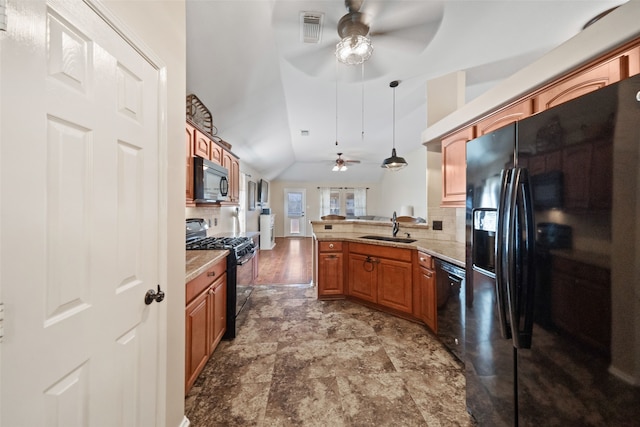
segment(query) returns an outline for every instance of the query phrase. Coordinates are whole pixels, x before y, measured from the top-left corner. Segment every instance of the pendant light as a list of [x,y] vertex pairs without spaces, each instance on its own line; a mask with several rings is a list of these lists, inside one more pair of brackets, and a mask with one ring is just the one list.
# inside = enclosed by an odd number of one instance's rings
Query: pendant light
[[398,85],[400,81],[390,81],[390,87],[393,88],[393,134],[392,138],[393,142],[393,146],[392,150],[391,157],[385,159],[380,167],[386,168],[393,171],[397,171],[407,166],[408,164],[404,158],[398,157],[396,152],[395,145],[395,89]]

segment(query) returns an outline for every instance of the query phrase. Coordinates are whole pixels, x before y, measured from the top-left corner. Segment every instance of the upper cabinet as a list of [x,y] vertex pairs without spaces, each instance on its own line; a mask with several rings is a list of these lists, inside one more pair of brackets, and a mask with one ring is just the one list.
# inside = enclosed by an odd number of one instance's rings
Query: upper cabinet
[[[554,82],[524,96],[508,107],[488,113],[474,123],[469,124],[441,140],[442,160],[442,194],[441,207],[464,207],[466,195],[466,142],[474,138],[496,130],[500,128],[604,87],[640,73],[640,38],[612,51],[589,64],[568,74]],[[577,187],[585,185],[587,171],[572,167],[573,160],[581,156],[596,159],[592,163],[595,168],[599,167],[598,157],[611,155],[605,150],[598,150],[591,154],[589,146],[575,151],[550,153],[526,159],[528,166],[538,172],[560,169],[560,164],[564,164],[564,173],[569,175],[572,184]],[[578,200],[572,200],[576,208],[585,205],[607,206],[610,201],[610,194],[590,194],[595,191],[590,185],[583,188],[582,197]]]
[[219,203],[226,205],[239,205],[240,170],[240,163],[238,158],[231,152],[224,148],[193,124],[187,121],[186,126],[186,206],[195,206],[193,191],[193,184],[194,174],[192,161],[192,157],[196,156],[201,157],[227,168],[229,175],[228,180],[229,184],[228,197],[228,201]]
[[497,112],[477,122],[476,127],[476,136],[481,136],[517,121],[523,119],[532,115],[533,111],[533,104],[531,100],[527,99]]
[[186,154],[186,206],[194,206],[194,187],[193,164],[192,159],[193,155],[193,151],[195,144],[195,127],[187,123],[186,125],[185,156]]
[[239,159],[230,152],[223,150],[222,157],[222,166],[226,168],[229,172],[229,192],[228,194],[230,202],[235,203],[239,203]]
[[534,98],[534,103],[536,112],[540,112],[599,89],[613,83],[620,81],[623,76],[626,76],[626,71],[622,69],[623,64],[626,66],[627,61],[622,57],[618,57],[597,66],[591,67],[579,73],[562,80],[543,91]]
[[466,143],[474,137],[473,126],[462,130],[442,140],[442,198],[441,205],[444,207],[464,207],[466,196]]

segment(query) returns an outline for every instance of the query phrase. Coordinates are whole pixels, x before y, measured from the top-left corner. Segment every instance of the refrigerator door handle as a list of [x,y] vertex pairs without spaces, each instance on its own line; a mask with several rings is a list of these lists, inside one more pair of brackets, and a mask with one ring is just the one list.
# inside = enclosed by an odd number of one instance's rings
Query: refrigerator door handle
[[531,339],[532,335],[535,283],[535,224],[533,214],[532,192],[528,172],[525,168],[517,168],[514,173],[511,204],[510,209],[511,213],[510,230],[507,240],[512,250],[509,256],[509,282],[507,286],[507,294],[510,322],[512,329],[512,338],[514,347],[519,349],[531,347]]
[[510,211],[512,188],[512,169],[502,170],[501,177],[500,195],[498,205],[495,246],[495,285],[496,301],[500,330],[502,338],[507,339],[511,339],[511,329],[509,325],[508,310],[508,302],[506,292],[506,288],[508,280],[505,276],[509,272],[507,239],[509,235]]

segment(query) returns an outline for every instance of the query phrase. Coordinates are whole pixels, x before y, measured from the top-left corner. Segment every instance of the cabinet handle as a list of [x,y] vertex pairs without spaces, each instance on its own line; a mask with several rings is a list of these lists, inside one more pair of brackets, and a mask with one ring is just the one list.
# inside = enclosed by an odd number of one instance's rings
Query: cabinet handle
[[332,243],[330,243],[329,246],[330,249],[333,249],[334,248],[334,244]]
[[333,254],[329,255],[328,255],[325,257],[329,259],[333,259],[337,258],[337,255]]
[[213,277],[217,274],[216,273],[215,271],[211,271],[207,273],[207,276],[209,277]]

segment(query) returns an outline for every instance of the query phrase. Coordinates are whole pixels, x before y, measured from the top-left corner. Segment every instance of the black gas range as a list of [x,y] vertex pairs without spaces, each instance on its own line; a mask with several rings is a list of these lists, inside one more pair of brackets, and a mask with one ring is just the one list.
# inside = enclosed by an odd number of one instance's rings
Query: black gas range
[[186,250],[228,250],[226,273],[227,273],[227,284],[226,331],[222,338],[227,339],[233,339],[236,335],[236,317],[238,313],[237,306],[237,273],[238,267],[250,262],[257,253],[258,248],[254,241],[249,237],[207,237],[207,231],[208,227],[206,221],[200,218],[192,218],[186,220]]
[[200,218],[192,218],[186,220],[186,250],[229,250],[233,255],[238,265],[242,265],[250,260],[258,249],[254,241],[249,237],[242,236],[222,237],[207,237],[207,231],[208,227],[205,220]]

